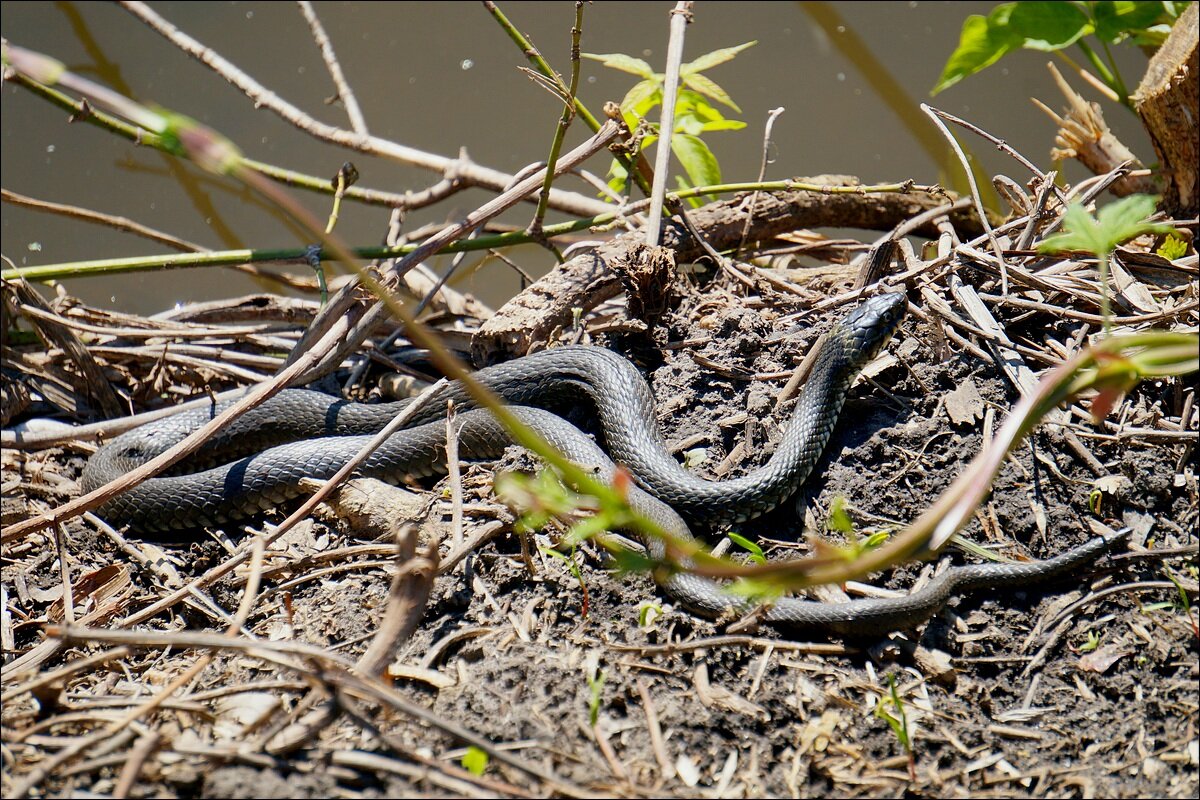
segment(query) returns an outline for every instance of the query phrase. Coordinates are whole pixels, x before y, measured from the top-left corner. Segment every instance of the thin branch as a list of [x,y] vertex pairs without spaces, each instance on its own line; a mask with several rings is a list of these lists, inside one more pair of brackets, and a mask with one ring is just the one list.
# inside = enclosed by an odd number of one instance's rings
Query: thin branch
[[1008,294],[1008,279],[1006,265],[1003,258],[1003,251],[993,230],[988,220],[982,198],[969,161],[957,140],[939,118],[945,116],[950,119],[956,121],[953,117],[922,103],[921,108],[934,122],[944,135],[958,157],[965,173],[971,189],[972,196],[975,200],[977,213],[995,253],[1001,264],[1001,289],[1003,294]]
[[[373,135],[363,136],[358,133],[322,123],[264,86],[215,51],[182,31],[142,2],[121,2],[123,7],[173,44],[224,78],[244,93],[256,106],[269,109],[299,129],[319,139],[361,152],[384,157],[446,175],[451,173],[462,180],[497,191],[503,191],[513,177],[499,171],[411,148]],[[607,209],[606,203],[556,188],[551,194],[551,206],[572,214],[587,215],[601,213]]]
[[[772,132],[775,121],[785,110],[782,106],[768,111],[768,115],[764,130],[761,162],[757,182],[762,183],[765,178],[766,169],[769,162],[769,152],[772,145]],[[746,218],[741,239],[734,251],[735,259],[744,246],[750,230],[753,217],[753,210],[758,199],[759,192],[755,191],[749,201],[750,213]]]
[[302,13],[309,25],[327,68],[338,92],[339,97],[344,105],[349,119],[353,128],[360,136],[367,137],[369,133],[365,120],[352,89],[346,80],[329,38],[312,5],[308,0],[299,0],[298,4]]

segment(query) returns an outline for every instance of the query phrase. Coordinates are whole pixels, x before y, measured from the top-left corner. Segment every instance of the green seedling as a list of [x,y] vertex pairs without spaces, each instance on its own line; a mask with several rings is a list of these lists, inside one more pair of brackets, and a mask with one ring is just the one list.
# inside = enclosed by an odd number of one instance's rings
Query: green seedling
[[842,534],[848,543],[843,547],[829,548],[830,551],[835,551],[847,560],[855,560],[865,552],[877,548],[885,542],[889,535],[886,531],[875,531],[864,538],[860,535],[848,513],[844,497],[836,496],[831,504],[829,515],[826,521],[826,530]]
[[1187,253],[1188,246],[1186,241],[1180,237],[1174,234],[1169,234],[1155,251],[1156,254],[1169,260],[1175,260],[1184,257]]
[[662,616],[663,610],[661,605],[652,601],[643,601],[639,604],[638,621],[638,626],[645,630],[651,629],[658,618]]
[[478,747],[472,746],[468,746],[467,750],[461,759],[461,763],[464,768],[476,776],[481,776],[484,772],[489,762],[489,757],[487,753]]
[[1105,206],[1093,218],[1080,204],[1074,203],[1065,212],[1063,223],[1064,232],[1047,238],[1039,246],[1039,251],[1045,253],[1060,253],[1072,251],[1085,251],[1094,255],[1098,260],[1103,319],[1106,335],[1111,331],[1111,312],[1108,286],[1109,260],[1112,251],[1121,243],[1146,233],[1171,234],[1175,229],[1167,224],[1146,222],[1147,218],[1156,210],[1157,198],[1147,195],[1131,195]]
[[[724,90],[703,72],[731,60],[740,52],[757,43],[752,41],[737,46],[715,50],[681,66],[680,71],[681,87],[675,104],[675,126],[671,136],[671,149],[686,173],[691,186],[721,183],[721,170],[716,157],[700,135],[725,130],[739,130],[745,127],[744,121],[726,119],[714,103],[723,105],[741,114],[740,108]],[[633,131],[645,123],[651,132],[640,140],[639,149],[643,150],[657,139],[661,132],[646,118],[651,110],[662,103],[665,75],[654,71],[644,60],[623,54],[586,54],[582,57],[603,62],[605,66],[635,75],[642,79],[629,90],[619,105],[628,127]],[[615,160],[609,170],[609,185],[618,193],[624,192],[628,176],[626,169]],[[693,207],[703,204],[699,199],[688,198]],[[679,179],[683,189],[689,185]]]
[[545,555],[561,560],[579,583],[582,598],[581,607],[581,616],[586,619],[589,612],[589,595],[587,586],[581,570],[575,559],[575,548],[571,549],[570,556],[555,549],[538,545],[538,549]]
[[903,702],[898,693],[894,675],[887,674],[889,691],[887,696],[881,697],[876,704],[874,712],[876,717],[883,720],[887,723],[902,746],[908,756],[910,776],[915,780],[915,767],[914,756],[906,712]]
[[727,535],[734,543],[749,553],[750,560],[759,564],[765,564],[767,560],[762,549],[758,544],[739,534],[731,531]]

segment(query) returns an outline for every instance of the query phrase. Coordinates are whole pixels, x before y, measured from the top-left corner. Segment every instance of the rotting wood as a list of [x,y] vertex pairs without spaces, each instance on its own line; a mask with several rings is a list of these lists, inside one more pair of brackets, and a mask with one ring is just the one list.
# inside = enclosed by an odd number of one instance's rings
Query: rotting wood
[[1200,25],[1200,7],[1193,2],[1184,11],[1166,41],[1152,59],[1140,84],[1133,96],[1134,105],[1149,133],[1155,150],[1163,166],[1166,188],[1163,205],[1171,213],[1179,217],[1195,216],[1198,211],[1197,172],[1200,168],[1200,145],[1198,141],[1198,118],[1200,114],[1200,56],[1198,52],[1198,29]]

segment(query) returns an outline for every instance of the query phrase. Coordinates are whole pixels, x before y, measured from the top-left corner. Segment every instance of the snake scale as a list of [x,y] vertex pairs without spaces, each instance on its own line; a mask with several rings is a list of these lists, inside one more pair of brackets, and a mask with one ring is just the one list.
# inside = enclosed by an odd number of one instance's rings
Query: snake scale
[[[600,478],[609,479],[620,462],[638,482],[627,494],[632,507],[678,538],[692,539],[688,521],[711,526],[748,520],[773,508],[803,485],[830,437],[851,384],[863,366],[881,350],[901,321],[908,301],[896,292],[870,298],[829,331],[780,443],[767,463],[743,477],[715,483],[689,473],[666,450],[656,424],[652,394],[637,369],[618,354],[599,347],[573,346],[551,349],[477,371],[477,379],[510,404],[518,417],[575,462],[596,469]],[[252,516],[303,494],[300,478],[328,479],[407,403],[353,404],[310,390],[285,390],[238,419],[184,463],[192,472],[153,478],[102,505],[97,512],[110,522],[146,532],[186,530]],[[954,594],[1040,582],[1077,569],[1113,547],[1122,536],[1097,537],[1052,559],[1034,562],[980,564],[951,567],[914,594],[895,598],[854,600],[836,605],[783,597],[768,608],[761,619],[786,628],[824,628],[848,635],[872,635],[917,624],[938,611]],[[444,472],[445,400],[468,410],[473,403],[461,386],[451,383],[436,391],[402,430],[395,433],[360,466],[358,473],[397,483],[406,476],[422,477]],[[171,447],[229,404],[181,413],[119,435],[93,455],[82,474],[83,489],[89,492]],[[666,592],[681,605],[708,618],[747,613],[755,604],[725,592],[718,582],[678,571],[661,582]],[[512,441],[509,432],[485,409],[460,412],[459,452],[465,459],[497,458]],[[579,391],[591,396],[609,453],[577,428],[551,412],[525,404],[552,405],[578,396]],[[651,557],[662,557],[665,548],[658,539],[642,537]]]

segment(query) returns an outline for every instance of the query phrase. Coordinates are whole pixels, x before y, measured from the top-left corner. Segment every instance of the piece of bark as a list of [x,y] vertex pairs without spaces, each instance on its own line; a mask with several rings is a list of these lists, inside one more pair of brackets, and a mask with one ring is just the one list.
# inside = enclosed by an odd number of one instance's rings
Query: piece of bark
[[[818,192],[797,190],[775,193],[742,193],[688,213],[696,230],[718,251],[737,247],[745,235],[745,250],[753,249],[757,243],[798,228],[839,227],[887,230],[910,218],[944,204],[948,198],[917,193],[886,192],[866,194]],[[477,364],[489,363],[525,354],[533,344],[543,342],[555,327],[571,321],[573,308],[590,309],[625,289],[611,265],[615,260],[629,261],[631,248],[644,242],[641,231],[626,232],[560,265],[504,305],[475,335],[472,347]],[[704,252],[677,219],[666,222],[660,245],[672,251],[677,264],[695,260]],[[972,210],[950,215],[960,233],[977,236],[982,229]],[[852,186],[861,183],[854,176],[828,175],[797,179],[802,182],[834,186]],[[937,236],[932,225],[918,231],[920,235]]]
[[1198,35],[1200,12],[1196,3],[1190,3],[1177,21],[1166,41],[1152,58],[1145,74],[1133,97],[1135,108],[1147,129],[1162,166],[1166,184],[1163,205],[1166,211],[1177,217],[1192,217],[1198,213],[1197,171],[1200,167],[1200,146],[1198,142],[1198,115],[1200,111],[1200,59],[1198,55]]

